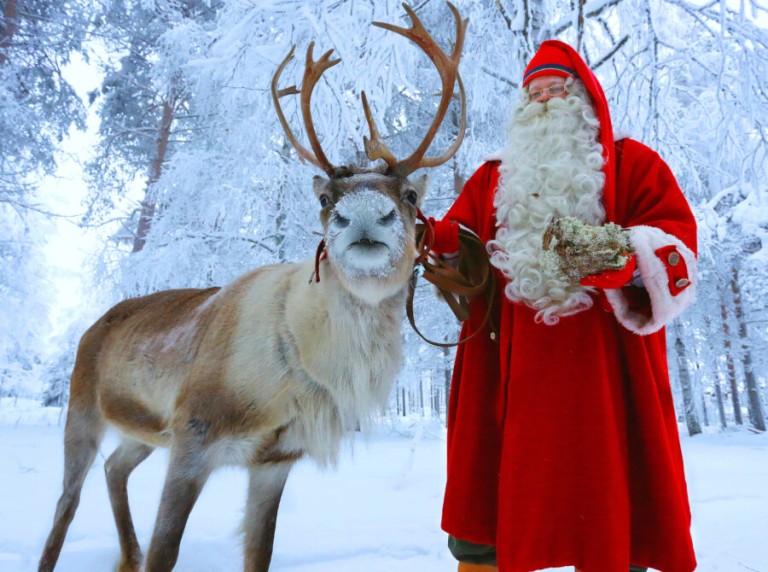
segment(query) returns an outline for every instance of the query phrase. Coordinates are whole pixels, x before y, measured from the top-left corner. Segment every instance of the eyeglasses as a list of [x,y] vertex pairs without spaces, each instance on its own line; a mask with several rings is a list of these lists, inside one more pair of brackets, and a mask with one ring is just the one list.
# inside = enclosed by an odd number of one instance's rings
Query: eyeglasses
[[542,98],[545,94],[551,97],[556,97],[560,96],[565,93],[565,84],[555,84],[543,89],[538,90],[533,92],[529,92],[529,97],[531,101],[537,101]]

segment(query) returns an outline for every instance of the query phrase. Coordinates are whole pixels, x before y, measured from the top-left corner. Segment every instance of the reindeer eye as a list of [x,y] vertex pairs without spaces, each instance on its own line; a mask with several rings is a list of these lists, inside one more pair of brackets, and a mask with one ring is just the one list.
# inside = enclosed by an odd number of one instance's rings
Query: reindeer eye
[[416,205],[418,201],[418,196],[416,192],[412,190],[410,190],[405,194],[404,199],[408,202],[413,205]]
[[330,198],[326,195],[324,194],[319,196],[319,201],[322,208],[324,208],[331,204],[332,202]]

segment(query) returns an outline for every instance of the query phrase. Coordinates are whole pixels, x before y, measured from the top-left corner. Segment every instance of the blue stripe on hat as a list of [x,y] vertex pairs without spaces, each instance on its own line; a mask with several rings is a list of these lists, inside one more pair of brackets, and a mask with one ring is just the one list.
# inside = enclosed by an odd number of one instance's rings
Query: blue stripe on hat
[[578,74],[572,69],[562,65],[556,64],[546,64],[544,65],[538,66],[528,71],[525,75],[523,79],[523,83],[526,83],[527,79],[532,75],[536,74],[542,71],[559,71],[564,72],[574,77],[578,77]]

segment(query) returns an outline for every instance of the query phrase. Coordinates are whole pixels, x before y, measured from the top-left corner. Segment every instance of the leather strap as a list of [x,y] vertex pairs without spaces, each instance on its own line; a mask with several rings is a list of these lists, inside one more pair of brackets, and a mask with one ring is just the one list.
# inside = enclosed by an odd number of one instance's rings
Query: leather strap
[[[470,303],[479,296],[484,296],[486,304],[486,311],[482,322],[476,331],[458,342],[452,343],[437,342],[429,339],[422,334],[415,323],[413,305],[413,299],[418,278],[418,271],[416,267],[410,281],[406,307],[406,312],[410,323],[415,332],[428,343],[440,347],[453,347],[465,343],[480,333],[490,320],[495,292],[495,281],[490,265],[485,245],[476,235],[462,228],[459,231],[459,252],[456,266],[441,257],[430,256],[430,250],[434,237],[434,232],[430,223],[419,210],[418,217],[421,223],[416,225],[417,255],[415,266],[421,265],[423,269],[422,275],[428,281],[437,287],[446,302],[459,321],[466,321],[470,315]],[[491,323],[491,331],[495,333],[495,329]]]

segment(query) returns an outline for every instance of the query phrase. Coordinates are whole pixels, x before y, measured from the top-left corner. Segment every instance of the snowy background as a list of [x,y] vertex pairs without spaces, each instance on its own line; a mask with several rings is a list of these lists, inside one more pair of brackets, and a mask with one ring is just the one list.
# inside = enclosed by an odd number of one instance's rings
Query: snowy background
[[[433,118],[440,83],[431,63],[403,39],[369,24],[379,20],[407,26],[400,0],[1,0],[0,43],[0,572],[33,570],[50,523],[62,476],[62,412],[78,338],[95,318],[121,298],[169,288],[222,284],[260,264],[303,259],[315,250],[319,225],[310,181],[316,170],[300,163],[285,139],[270,100],[269,83],[277,66],[294,43],[300,63],[309,41],[318,42],[316,55],[332,47],[343,60],[320,81],[312,100],[324,149],[335,164],[359,161],[365,125],[358,95],[365,89],[380,130],[398,156],[409,155]],[[702,572],[768,572],[768,461],[765,429],[768,368],[768,159],[768,7],[763,0],[706,3],[677,0],[468,0],[455,2],[470,23],[460,70],[467,90],[468,136],[453,161],[431,172],[425,214],[440,217],[481,160],[502,145],[508,112],[524,66],[542,38],[558,38],[577,46],[599,77],[610,101],[614,128],[650,145],[671,165],[699,222],[700,283],[697,302],[668,329],[670,367],[694,513],[694,538]],[[406,360],[387,413],[368,442],[359,443],[334,473],[301,463],[289,479],[278,524],[274,571],[453,570],[438,523],[444,476],[444,423],[453,352],[427,346],[406,328]],[[231,468],[214,475],[195,509],[181,547],[179,570],[210,571],[240,569],[238,526],[244,495],[244,474]],[[101,455],[85,483],[83,501],[64,546],[59,571],[109,570],[119,557],[103,480]],[[164,453],[158,451],[134,473],[130,486],[139,538],[146,548],[164,475]],[[458,325],[426,287],[416,292],[417,322],[431,339],[454,340]],[[452,44],[456,30],[443,0],[421,0],[413,7],[443,47]],[[429,154],[439,154],[456,136],[456,111],[453,107]],[[287,67],[282,86],[300,82],[301,64]],[[285,101],[288,119],[303,138],[295,102]]]
[[[279,512],[272,568],[273,572],[444,572],[456,569],[439,526],[445,471],[445,434],[441,426],[418,421],[394,423],[385,419],[375,433],[366,439],[358,438],[350,451],[342,455],[337,469],[319,469],[307,460],[298,463],[289,477]],[[768,435],[745,432],[727,432],[682,438],[693,518],[692,531],[700,572],[768,572]],[[40,409],[36,404],[12,404],[5,400],[0,406],[0,551],[0,572],[33,572],[52,521],[62,473],[62,429],[59,408]],[[244,470],[224,467],[212,475],[192,513],[181,544],[178,572],[222,572],[242,569],[239,523],[243,513],[247,480]],[[84,485],[81,504],[71,527],[56,570],[60,572],[92,572],[112,569],[119,559],[119,548],[103,474],[103,463],[117,440],[109,434]],[[147,549],[166,468],[167,453],[160,449],[135,470],[129,482],[129,495],[139,542]]]
[[[362,139],[367,130],[359,96],[364,89],[380,132],[398,157],[408,156],[422,138],[439,102],[439,77],[428,58],[402,37],[371,25],[375,20],[411,26],[399,1],[307,0],[4,0],[0,42],[0,397],[32,398],[46,405],[64,404],[77,341],[91,322],[119,299],[170,288],[220,286],[258,265],[308,258],[317,246],[319,225],[310,182],[317,169],[298,161],[277,119],[269,89],[274,72],[293,44],[298,57],[284,70],[281,87],[300,82],[306,45],[316,40],[316,56],[331,47],[342,61],[319,81],[312,98],[316,130],[328,157],[336,165],[361,161]],[[562,0],[457,1],[456,5],[469,22],[460,69],[467,92],[467,134],[453,160],[429,172],[429,190],[423,211],[441,217],[478,164],[504,142],[504,127],[524,66],[542,39],[555,37],[576,45],[597,74],[609,99],[614,128],[651,146],[670,164],[700,224],[698,301],[668,330],[672,379],[679,415],[689,433],[737,427],[765,428],[768,331],[768,91],[768,9],[763,1],[693,3],[676,0],[617,0],[573,3]],[[392,414],[444,419],[453,353],[425,345],[406,327],[406,366],[392,395]],[[434,299],[430,287],[416,292],[416,316],[420,329],[432,339],[450,341],[458,335],[455,320]],[[455,41],[455,24],[443,0],[416,2],[415,11],[445,50]],[[453,105],[428,154],[440,154],[456,138],[458,106]],[[283,108],[300,141],[307,142],[295,98],[286,97]]]

